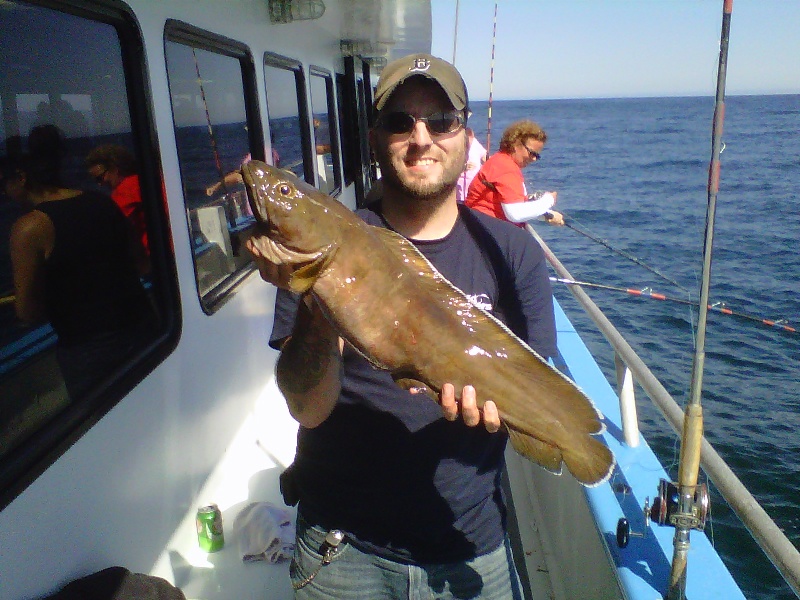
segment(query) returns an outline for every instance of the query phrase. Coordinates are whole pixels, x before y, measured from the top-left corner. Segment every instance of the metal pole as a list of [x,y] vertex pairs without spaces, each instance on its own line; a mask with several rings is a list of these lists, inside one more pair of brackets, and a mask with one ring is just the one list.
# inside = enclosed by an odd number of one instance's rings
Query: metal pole
[[452,64],[455,65],[456,63],[457,39],[458,29],[459,5],[459,0],[456,0],[455,20],[454,27],[454,34],[453,49]]
[[705,341],[708,307],[716,201],[719,183],[722,125],[724,117],[724,98],[730,22],[733,0],[723,0],[723,15],[712,139],[712,153],[709,170],[707,211],[701,291],[695,352],[689,401],[685,409],[678,476],[679,496],[679,509],[672,519],[675,529],[673,544],[673,554],[667,600],[683,600],[685,596],[687,560],[690,543],[690,532],[696,520],[693,512],[700,462],[701,448],[703,436],[703,417],[701,404],[703,371],[705,356]]
[[488,157],[490,151],[492,108],[493,78],[495,51],[496,33],[497,15],[498,3],[495,1],[493,30],[491,55],[490,76],[489,88],[488,105],[487,136],[486,150]]

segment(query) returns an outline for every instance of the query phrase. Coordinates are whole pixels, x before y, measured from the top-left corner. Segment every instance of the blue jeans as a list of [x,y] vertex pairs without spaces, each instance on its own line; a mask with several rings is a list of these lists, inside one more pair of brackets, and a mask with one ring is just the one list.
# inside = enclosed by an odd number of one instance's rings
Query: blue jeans
[[501,545],[497,550],[464,562],[418,566],[399,563],[361,551],[345,541],[339,546],[330,563],[320,567],[322,557],[319,552],[328,531],[310,526],[298,514],[296,547],[290,570],[291,582],[296,586],[317,571],[316,575],[304,586],[294,592],[297,600],[363,599],[376,600],[520,600],[522,596],[508,543]]

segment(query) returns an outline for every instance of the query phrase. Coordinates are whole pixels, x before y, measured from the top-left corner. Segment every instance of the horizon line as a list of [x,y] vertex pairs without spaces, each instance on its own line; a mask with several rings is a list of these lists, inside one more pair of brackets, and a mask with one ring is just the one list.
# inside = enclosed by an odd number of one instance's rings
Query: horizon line
[[[605,96],[601,95],[573,96],[549,96],[527,97],[495,97],[491,101],[539,101],[562,100],[578,100],[601,99],[605,100],[624,99],[642,99],[665,98],[715,98],[715,93],[679,93],[675,94],[658,94],[636,95]],[[793,96],[800,95],[800,91],[793,92],[760,92],[726,93],[725,97],[764,96]],[[488,98],[470,98],[470,102],[488,102]]]

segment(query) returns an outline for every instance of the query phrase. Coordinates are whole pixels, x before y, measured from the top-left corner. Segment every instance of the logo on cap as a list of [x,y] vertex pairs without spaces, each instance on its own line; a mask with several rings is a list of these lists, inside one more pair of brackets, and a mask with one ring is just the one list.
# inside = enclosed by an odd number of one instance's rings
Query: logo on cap
[[409,71],[427,71],[431,65],[430,59],[423,57],[418,57],[414,59],[414,66]]

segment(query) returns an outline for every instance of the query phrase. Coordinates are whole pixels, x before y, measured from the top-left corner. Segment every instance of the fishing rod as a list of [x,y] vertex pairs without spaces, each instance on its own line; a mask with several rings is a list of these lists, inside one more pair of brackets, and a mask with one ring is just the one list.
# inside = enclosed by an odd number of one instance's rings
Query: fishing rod
[[199,64],[195,49],[193,46],[191,49],[194,60],[195,68],[202,101],[204,106],[209,136],[216,167],[220,178],[220,183],[224,193],[227,194],[228,190],[225,181],[224,174],[213,129],[209,110],[204,89],[203,80],[200,73]]
[[712,131],[712,150],[709,168],[706,223],[699,313],[689,401],[685,410],[679,462],[677,508],[669,518],[669,523],[674,525],[673,551],[667,600],[685,600],[688,556],[691,530],[703,528],[708,507],[708,497],[703,493],[705,485],[698,486],[698,482],[703,434],[703,416],[701,403],[710,280],[717,192],[719,191],[721,140],[724,117],[724,103],[727,60],[733,0],[723,0],[723,10],[715,106]]
[[664,274],[657,269],[648,265],[633,255],[625,251],[614,247],[606,240],[598,237],[590,232],[581,225],[576,227],[577,220],[563,212],[562,214],[565,218],[564,225],[576,232],[602,245],[613,252],[629,260],[651,272],[666,281],[684,291],[689,292],[691,291],[672,278]]
[[[621,292],[640,297],[671,302],[696,307],[700,306],[698,302],[669,296],[655,292],[649,288],[637,289],[561,278],[550,277],[550,281],[563,284]],[[753,321],[791,333],[798,333],[797,329],[789,325],[786,319],[779,319],[773,320],[732,310],[723,302],[714,302],[707,305],[708,310],[722,314],[734,316]]]
[[493,82],[496,39],[497,12],[499,3],[495,2],[492,42],[489,89],[488,104],[487,133],[486,153],[488,157],[490,151],[492,108]]

